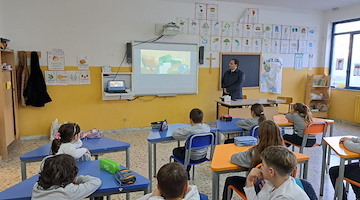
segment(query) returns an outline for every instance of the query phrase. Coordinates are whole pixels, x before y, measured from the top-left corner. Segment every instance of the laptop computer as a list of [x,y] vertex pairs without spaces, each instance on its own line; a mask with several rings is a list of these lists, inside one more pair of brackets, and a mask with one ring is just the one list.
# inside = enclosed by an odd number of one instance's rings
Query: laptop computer
[[127,93],[126,90],[126,85],[124,80],[110,80],[112,81],[108,81],[107,84],[106,89],[105,87],[105,92],[112,93]]

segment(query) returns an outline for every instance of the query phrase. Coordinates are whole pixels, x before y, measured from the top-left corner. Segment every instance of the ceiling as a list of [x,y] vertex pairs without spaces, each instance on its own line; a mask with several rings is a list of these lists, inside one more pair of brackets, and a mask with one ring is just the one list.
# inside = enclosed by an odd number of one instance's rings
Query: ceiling
[[355,4],[359,4],[360,0],[219,0],[217,1],[230,2],[234,2],[241,3],[258,5],[267,6],[272,6],[289,8],[298,9],[315,10],[324,11],[338,8]]

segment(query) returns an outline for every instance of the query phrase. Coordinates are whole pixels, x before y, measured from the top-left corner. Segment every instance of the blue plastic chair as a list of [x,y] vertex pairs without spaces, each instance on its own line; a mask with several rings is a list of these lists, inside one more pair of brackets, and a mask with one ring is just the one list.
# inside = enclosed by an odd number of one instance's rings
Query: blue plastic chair
[[251,128],[250,130],[251,136],[258,138],[258,131],[259,127],[260,126],[256,125],[252,127]]
[[199,192],[200,198],[200,200],[208,200],[208,196],[204,194],[200,193]]
[[[216,144],[216,140],[215,133],[210,132],[208,133],[198,133],[190,135],[187,139],[185,145],[185,150],[186,148],[185,155],[185,159],[180,158],[173,155],[170,156],[170,163],[172,158],[173,159],[180,163],[182,163],[186,169],[188,165],[193,165],[193,174],[192,176],[194,181],[194,165],[200,164],[204,162],[209,161],[211,160],[213,155],[214,147]],[[193,149],[199,149],[208,147],[211,146],[210,157],[210,159],[206,158],[200,160],[196,162],[191,162],[190,157],[192,148]]]

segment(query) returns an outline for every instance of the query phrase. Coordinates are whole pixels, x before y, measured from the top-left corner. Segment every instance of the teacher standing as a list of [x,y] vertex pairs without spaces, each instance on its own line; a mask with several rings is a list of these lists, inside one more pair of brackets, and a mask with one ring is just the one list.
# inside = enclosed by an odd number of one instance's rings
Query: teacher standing
[[229,67],[230,69],[225,72],[222,78],[221,85],[223,89],[223,95],[229,95],[231,96],[231,100],[242,99],[242,86],[244,82],[245,78],[245,74],[239,69],[238,70],[239,61],[236,59],[232,59],[231,61],[230,59]]

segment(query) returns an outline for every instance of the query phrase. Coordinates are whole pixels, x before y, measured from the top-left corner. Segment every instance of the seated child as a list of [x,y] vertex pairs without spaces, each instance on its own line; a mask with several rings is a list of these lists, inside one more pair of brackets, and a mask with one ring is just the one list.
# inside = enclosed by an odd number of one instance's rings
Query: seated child
[[[284,145],[282,137],[280,133],[280,129],[274,122],[269,120],[265,120],[259,124],[259,131],[258,144],[251,148],[246,151],[237,153],[231,156],[231,162],[237,165],[248,168],[253,168],[260,164],[261,160],[260,155],[266,147],[271,146]],[[227,189],[229,185],[233,185],[239,190],[243,192],[243,188],[246,182],[246,178],[238,176],[229,176],[226,180],[224,187],[223,194],[223,200],[227,200]],[[232,193],[231,192],[230,197],[231,200]]]
[[197,186],[188,184],[188,178],[186,170],[185,171],[184,166],[179,163],[174,162],[166,164],[159,169],[157,176],[157,182],[158,180],[157,189],[152,193],[148,194],[138,199],[139,200],[157,200],[172,199],[195,200],[200,200],[199,192],[198,191]]
[[101,184],[101,180],[99,178],[88,176],[80,176],[76,177],[78,172],[76,165],[75,159],[71,156],[66,154],[60,154],[48,158],[45,160],[41,173],[40,171],[39,181],[34,184],[32,195],[32,199],[36,200],[59,199],[82,199],[90,195],[94,192],[99,188]]
[[[199,108],[195,108],[191,110],[190,115],[190,121],[191,127],[188,127],[180,128],[174,131],[172,135],[175,140],[180,141],[185,140],[191,135],[195,133],[205,133],[210,132],[210,126],[204,123],[203,122],[203,113]],[[207,148],[198,149],[194,149],[191,151],[191,155],[190,157],[191,161],[196,161],[204,159],[206,157],[208,148],[206,147]],[[173,150],[173,155],[180,158],[184,159],[185,157],[185,151],[186,151],[185,147],[178,147],[174,149]],[[187,167],[187,171],[190,171],[191,167],[190,165]]]
[[[306,105],[302,103],[294,103],[296,104],[291,104],[291,112],[286,114],[285,115],[286,119],[294,123],[294,127],[295,133],[293,134],[287,134],[283,135],[284,140],[300,146],[302,145],[303,135],[304,137],[304,131],[306,127],[307,123],[312,122],[312,115],[310,110],[307,105]],[[307,140],[306,146],[309,147],[313,146],[316,142],[316,136],[314,135],[308,135]]]
[[[360,169],[359,162],[354,162],[356,163],[351,163],[347,165],[345,165],[345,168],[344,177],[348,178],[357,182],[360,182]],[[360,153],[360,137],[354,137],[352,138],[348,137],[344,137],[340,139],[340,142],[344,144],[344,147],[350,151],[358,153]],[[336,178],[337,179],[339,175],[339,166],[334,166],[329,169],[329,173],[331,181],[335,189]],[[359,200],[360,198],[360,189],[358,186],[351,184],[353,190],[356,196],[356,199]],[[343,200],[347,200],[347,194],[345,191],[345,187],[343,187]]]
[[74,123],[66,123],[68,124],[63,124],[59,129],[59,131],[54,137],[51,148],[53,156],[54,155],[63,154],[67,154],[72,156],[76,159],[82,161],[90,160],[91,156],[89,150],[86,148],[79,148],[82,146],[82,142],[80,139],[80,128],[78,124]]
[[[254,126],[259,124],[266,119],[263,106],[260,104],[256,103],[251,106],[251,114],[252,118],[250,118],[243,120],[239,120],[236,125],[246,130],[245,133],[246,135],[250,135],[249,130]],[[234,143],[234,139],[229,139],[225,141],[225,144],[230,143]]]
[[[280,199],[303,200],[309,200],[309,198],[303,189],[298,186],[294,178],[290,176],[297,164],[296,157],[293,153],[286,148],[281,146],[270,146],[265,148],[260,157],[261,157],[263,164],[260,169],[256,168],[253,168],[248,175],[246,181],[246,186],[244,189],[246,195],[248,199],[255,200],[271,200]],[[258,193],[255,192],[254,183],[261,178],[266,179],[262,182],[262,186]]]

